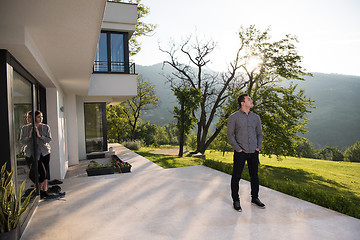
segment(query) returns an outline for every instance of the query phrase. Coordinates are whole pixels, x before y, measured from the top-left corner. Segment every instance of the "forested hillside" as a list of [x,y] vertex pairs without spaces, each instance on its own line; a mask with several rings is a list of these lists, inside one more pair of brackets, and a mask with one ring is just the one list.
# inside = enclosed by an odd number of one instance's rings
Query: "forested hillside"
[[[300,88],[304,88],[307,96],[311,97],[315,102],[316,109],[313,109],[311,114],[308,115],[309,120],[308,125],[309,132],[305,135],[313,144],[315,148],[321,148],[325,146],[338,146],[342,151],[360,139],[360,77],[354,76],[331,74],[314,73],[314,77],[307,77],[307,81],[296,81]],[[158,108],[147,111],[141,118],[145,121],[149,121],[155,124],[165,124],[169,122],[174,121],[172,113],[173,107],[177,102],[164,75],[171,74],[171,69],[167,66],[163,67],[162,63],[150,66],[137,66],[137,71],[145,80],[156,86],[156,94],[160,99]]]
[[312,77],[307,77],[307,80],[298,83],[299,87],[306,89],[306,94],[315,100],[315,107],[309,115],[308,132],[305,136],[313,143],[316,148],[326,146],[337,146],[342,150],[360,140],[360,77],[354,76],[331,74],[314,73]]

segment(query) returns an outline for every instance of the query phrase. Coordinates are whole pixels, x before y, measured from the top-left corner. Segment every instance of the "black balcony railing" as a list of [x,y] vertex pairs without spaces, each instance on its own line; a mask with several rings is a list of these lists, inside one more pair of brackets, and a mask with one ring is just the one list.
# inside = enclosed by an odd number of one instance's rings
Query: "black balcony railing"
[[109,64],[109,62],[107,61],[94,61],[93,72],[96,73],[110,73],[131,74],[135,74],[135,63],[127,62],[114,62],[114,61]]

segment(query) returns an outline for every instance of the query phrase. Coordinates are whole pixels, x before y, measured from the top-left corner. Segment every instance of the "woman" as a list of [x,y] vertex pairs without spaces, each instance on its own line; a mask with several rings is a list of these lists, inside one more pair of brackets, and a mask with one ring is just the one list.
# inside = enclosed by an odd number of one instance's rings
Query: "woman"
[[[35,152],[36,160],[38,160],[39,185],[40,195],[41,198],[48,197],[47,190],[47,183],[50,178],[49,164],[50,158],[50,148],[51,134],[50,127],[46,124],[42,124],[43,116],[42,112],[37,110],[35,113],[35,145],[36,147]],[[24,126],[21,130],[20,139],[20,143],[25,146],[25,152],[26,160],[28,164],[33,164],[33,139],[32,112],[28,112],[27,115],[28,124]]]

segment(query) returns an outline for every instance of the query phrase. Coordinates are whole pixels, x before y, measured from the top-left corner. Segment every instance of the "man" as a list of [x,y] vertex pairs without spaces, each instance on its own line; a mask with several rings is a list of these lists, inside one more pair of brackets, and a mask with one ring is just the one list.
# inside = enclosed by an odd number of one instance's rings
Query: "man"
[[240,110],[234,113],[229,117],[227,127],[227,137],[231,146],[234,148],[233,167],[233,172],[231,180],[231,191],[234,209],[238,211],[243,211],[240,205],[239,190],[239,184],[244,166],[246,160],[248,165],[251,182],[251,203],[261,208],[265,208],[265,205],[258,199],[259,185],[258,171],[259,157],[259,152],[261,149],[263,136],[260,119],[258,115],[250,111],[253,106],[253,101],[247,94],[243,94],[238,97],[238,101],[240,108]]

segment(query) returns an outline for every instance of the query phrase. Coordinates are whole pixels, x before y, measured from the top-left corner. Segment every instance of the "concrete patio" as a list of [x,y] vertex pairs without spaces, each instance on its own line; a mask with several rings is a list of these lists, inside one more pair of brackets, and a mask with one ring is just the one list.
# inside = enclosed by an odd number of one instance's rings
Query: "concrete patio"
[[237,212],[233,210],[229,184],[230,176],[221,172],[202,166],[187,167],[174,169],[163,169],[150,161],[117,144],[113,146],[117,155],[123,160],[133,165],[131,173],[87,177],[85,171],[87,160],[81,164],[70,168],[61,186],[66,195],[65,199],[42,201],[38,206],[21,239],[26,240],[57,240],[84,239],[88,240],[119,239],[202,239],[206,240],[231,239],[324,239],[328,240],[337,239],[358,240],[360,236],[360,220],[335,212],[264,187],[260,187],[260,198],[266,205],[266,209],[260,209],[250,204],[250,184],[242,179],[240,189],[243,212]]

